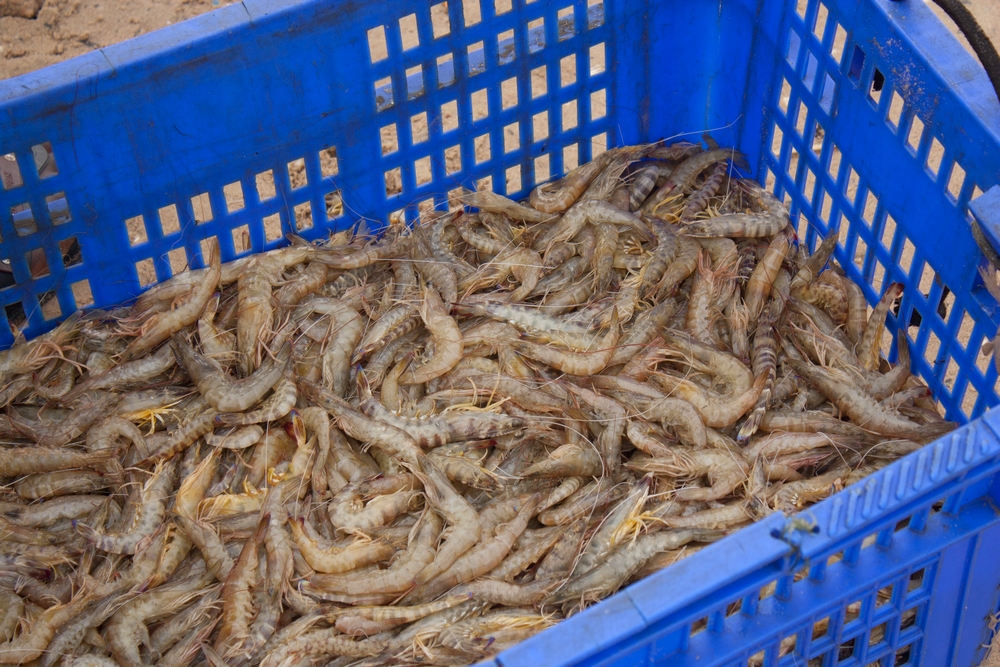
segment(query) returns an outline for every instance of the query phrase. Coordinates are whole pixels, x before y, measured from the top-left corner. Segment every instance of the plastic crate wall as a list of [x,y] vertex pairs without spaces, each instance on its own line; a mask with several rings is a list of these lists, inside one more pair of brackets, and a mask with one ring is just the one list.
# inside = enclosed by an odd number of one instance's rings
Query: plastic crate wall
[[[444,209],[450,190],[482,184],[515,197],[607,146],[679,136],[696,139],[703,131],[746,152],[757,176],[787,201],[801,237],[812,247],[831,224],[840,226],[839,261],[874,302],[891,280],[907,285],[899,318],[890,317],[890,331],[916,308],[924,323],[908,330],[914,363],[954,420],[965,421],[962,402],[975,391],[971,416],[996,403],[996,370],[979,345],[996,331],[996,306],[975,276],[979,255],[966,226],[969,200],[998,181],[1000,109],[980,69],[919,0],[811,0],[795,6],[763,0],[557,0],[469,0],[369,3],[244,1],[179,25],[0,84],[0,154],[15,154],[24,185],[0,191],[0,255],[10,257],[19,285],[0,292],[0,305],[25,304],[31,336],[55,324],[43,318],[37,298],[54,291],[64,315],[76,309],[73,285],[87,280],[97,306],[119,304],[141,291],[135,264],[152,261],[159,281],[171,276],[171,259],[201,267],[202,241],[217,237],[225,260],[236,257],[235,235],[249,234],[251,253],[282,242],[265,235],[263,220],[278,215],[283,230],[314,238],[363,218],[382,222],[398,211],[412,221],[425,201]],[[982,655],[997,602],[997,428],[989,415],[820,504],[794,522],[773,516],[496,658],[500,664],[814,665],[971,664]],[[32,168],[31,148],[51,144],[59,174],[43,179]],[[24,253],[45,247],[50,275],[30,281]],[[54,242],[74,236],[81,242],[82,262],[65,268]],[[257,175],[271,172],[277,196],[261,200]],[[288,164],[302,159],[308,183],[293,188]],[[327,217],[327,196],[343,200],[344,215]],[[417,183],[418,161],[430,162],[431,182]],[[144,234],[130,239],[125,222],[139,216]],[[303,230],[295,211],[311,207],[313,226]],[[488,114],[473,113],[473,96],[486,95]],[[517,103],[504,109],[504,87],[517,89]],[[443,107],[453,104],[458,123],[445,126]],[[462,167],[449,174],[447,156],[457,150]],[[416,25],[417,43],[404,42],[402,27]],[[386,182],[397,168],[402,190],[395,194]],[[476,148],[489,143],[489,157],[477,163]],[[434,15],[447,16],[447,32],[435,28]],[[566,58],[575,65],[575,76],[562,78]],[[385,58],[368,37],[385,39]],[[952,291],[937,314],[944,284]]]

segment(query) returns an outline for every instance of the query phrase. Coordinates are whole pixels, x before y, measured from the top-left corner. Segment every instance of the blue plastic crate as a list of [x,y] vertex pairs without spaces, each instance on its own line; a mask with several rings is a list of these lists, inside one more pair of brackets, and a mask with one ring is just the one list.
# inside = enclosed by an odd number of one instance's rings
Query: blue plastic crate
[[[449,190],[478,184],[516,197],[611,145],[711,133],[720,143],[741,147],[760,178],[788,203],[802,239],[810,244],[839,224],[838,259],[873,303],[890,281],[907,287],[895,327],[917,309],[923,324],[908,329],[916,371],[927,380],[951,419],[966,422],[997,403],[997,372],[980,345],[997,331],[997,306],[976,274],[980,256],[969,229],[970,201],[1000,180],[1000,106],[981,68],[919,0],[724,0],[473,0],[380,2],[247,0],[197,18],[0,84],[0,155],[14,154],[24,183],[0,192],[0,256],[10,258],[18,285],[0,292],[0,305],[23,304],[31,336],[51,327],[38,303],[54,292],[63,316],[80,306],[120,304],[141,292],[136,264],[151,262],[160,281],[171,276],[171,262],[201,267],[203,240],[218,237],[225,261],[237,256],[234,239],[247,232],[252,253],[276,246],[282,239],[265,237],[263,219],[279,215],[283,230],[315,238],[365,218],[376,223],[397,212],[412,221],[422,206],[446,207]],[[1000,414],[990,413],[792,519],[772,516],[498,656],[500,665],[904,665],[973,665],[984,656],[1000,587]],[[1000,230],[1000,193],[994,191],[971,205],[987,232]],[[49,142],[58,174],[39,178],[31,148]],[[49,275],[30,280],[25,252],[44,247]],[[57,242],[76,237],[83,258],[65,267]],[[272,176],[277,196],[261,200],[256,184],[263,173]],[[307,182],[293,188],[288,168],[302,158]],[[473,116],[472,98],[485,94],[489,113]],[[431,181],[418,183],[416,163],[430,163]],[[0,345],[11,343],[6,317],[0,312]],[[401,180],[401,193],[386,194],[394,169]],[[458,152],[461,167],[448,174],[445,157]],[[414,24],[418,38],[404,43],[401,27]],[[328,217],[328,202],[340,199],[344,214]],[[516,89],[516,103],[504,108],[504,90]],[[477,164],[476,147],[485,144],[490,156]],[[311,208],[311,227],[303,228],[303,207]]]

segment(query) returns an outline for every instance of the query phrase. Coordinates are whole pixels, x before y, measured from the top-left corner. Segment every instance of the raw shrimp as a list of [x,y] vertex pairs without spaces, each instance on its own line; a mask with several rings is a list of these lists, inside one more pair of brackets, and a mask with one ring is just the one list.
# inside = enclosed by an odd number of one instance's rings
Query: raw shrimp
[[208,404],[220,412],[242,412],[260,400],[275,384],[282,376],[291,358],[291,345],[287,343],[281,347],[275,357],[270,357],[250,376],[241,380],[232,380],[218,362],[197,352],[179,336],[173,336],[171,343],[179,363],[184,367]]
[[423,383],[440,376],[452,369],[462,357],[463,347],[463,337],[454,319],[449,316],[443,302],[435,291],[425,287],[422,291],[423,297],[420,308],[420,314],[434,342],[434,355],[426,362],[403,373],[399,379],[399,384],[406,385]]
[[82,612],[89,603],[92,594],[85,588],[66,604],[56,604],[43,611],[35,618],[30,627],[17,637],[0,644],[0,664],[20,664],[32,661],[39,657],[50,643],[59,628]]
[[212,648],[230,658],[239,656],[245,649],[249,638],[249,628],[253,612],[253,599],[249,587],[256,581],[258,564],[258,550],[270,521],[270,515],[265,514],[261,518],[254,535],[246,541],[238,559],[224,582],[220,596],[222,601],[222,614],[217,637]]
[[514,519],[500,527],[492,538],[485,540],[468,551],[460,557],[446,570],[423,585],[418,587],[410,594],[414,600],[431,599],[459,584],[469,581],[490,571],[504,559],[516,540],[523,532],[536,512],[541,499],[540,494],[534,494],[522,505]]
[[774,236],[789,224],[788,214],[783,204],[770,193],[764,190],[758,185],[749,181],[740,181],[738,186],[748,191],[756,198],[760,211],[756,213],[731,213],[691,223],[684,227],[683,233],[689,236],[697,237],[760,238]]
[[714,541],[724,536],[720,531],[691,529],[692,530],[669,530],[639,537],[634,544],[623,545],[609,556],[605,562],[582,576],[572,580],[547,598],[546,602],[556,604],[580,600],[596,600],[611,594],[627,581],[630,576],[655,554],[676,549],[692,541]]
[[677,191],[684,192],[692,187],[700,173],[710,166],[730,160],[735,162],[743,160],[743,156],[739,153],[730,149],[713,148],[715,149],[697,153],[688,157],[672,171],[666,181],[651,195],[647,198],[643,206],[643,211],[648,214],[654,214],[663,202]]
[[636,231],[645,238],[652,239],[652,235],[641,220],[633,214],[625,212],[606,202],[594,200],[585,200],[576,204],[556,223],[535,241],[532,247],[539,252],[544,252],[546,258],[553,248],[574,238],[585,225],[600,222],[607,224],[622,225],[631,230]]
[[507,198],[487,190],[481,190],[476,192],[464,191],[462,198],[464,204],[489,212],[501,213],[514,220],[531,223],[541,223],[550,221],[557,217],[550,212],[546,212],[541,209],[528,207],[517,203]]
[[564,211],[572,206],[593,180],[601,173],[614,157],[614,151],[607,151],[594,160],[579,166],[557,181],[540,185],[531,192],[529,200],[532,207],[537,210],[546,213],[556,213]]
[[395,594],[410,588],[415,577],[433,562],[436,552],[437,543],[443,524],[441,517],[435,512],[425,512],[414,530],[408,548],[385,570],[359,575],[314,575],[309,579],[312,584],[325,591],[357,596],[364,595]]
[[673,495],[680,501],[714,500],[728,496],[747,480],[748,466],[743,459],[731,452],[719,450],[692,450],[686,451],[670,448],[665,458],[658,458],[635,460],[629,465],[642,472],[651,472],[681,479],[692,479],[705,475],[709,477],[710,487],[686,488],[678,488]]
[[542,362],[561,371],[572,375],[585,376],[597,374],[607,366],[615,351],[620,335],[618,314],[615,308],[612,316],[609,330],[604,337],[595,343],[596,350],[588,352],[574,352],[541,345],[528,341],[518,341],[511,344],[513,349],[523,355]]
[[437,550],[433,562],[420,571],[415,580],[418,585],[429,582],[447,571],[456,561],[479,541],[481,530],[478,514],[463,496],[457,493],[446,476],[428,460],[423,466],[423,471],[417,474],[423,484],[426,501],[428,505],[447,519],[451,527],[448,537],[444,544]]
[[337,419],[337,423],[345,433],[360,440],[381,448],[391,455],[411,465],[416,465],[425,456],[416,441],[404,431],[390,425],[377,422],[368,418],[361,413],[351,408],[349,404],[333,395],[322,387],[301,379],[299,385],[305,395],[332,413]]
[[857,355],[862,368],[869,371],[873,371],[877,368],[880,357],[880,348],[885,324],[885,320],[894,301],[903,294],[903,286],[899,283],[894,283],[889,285],[869,318],[862,335],[857,344]]
[[140,667],[145,664],[139,652],[139,644],[149,644],[149,636],[146,623],[168,616],[187,605],[190,601],[202,595],[203,591],[198,588],[198,577],[147,592],[128,602],[112,616],[105,627],[104,632],[109,647],[119,664],[128,667]]
[[378,496],[364,504],[362,494],[357,484],[351,484],[344,488],[333,497],[329,509],[330,520],[334,526],[346,532],[356,532],[365,533],[374,528],[389,524],[397,516],[412,508],[421,495],[417,489],[402,489]]
[[679,217],[681,223],[690,222],[702,211],[708,206],[710,200],[716,195],[729,173],[729,166],[724,162],[718,162],[711,173],[702,181],[701,186],[688,197],[685,205]]
[[208,270],[186,295],[175,301],[172,310],[162,313],[157,313],[145,321],[138,331],[138,335],[126,348],[122,356],[123,361],[129,361],[143,355],[165,341],[176,332],[196,322],[201,315],[217,287],[221,276],[221,266],[218,242],[213,238],[209,243]]
[[162,524],[166,511],[165,505],[166,499],[173,489],[176,461],[166,461],[158,465],[152,476],[143,486],[139,507],[133,524],[129,530],[123,533],[104,533],[91,527],[84,523],[74,522],[75,527],[100,550],[122,554],[134,554],[140,543],[148,540],[155,530]]

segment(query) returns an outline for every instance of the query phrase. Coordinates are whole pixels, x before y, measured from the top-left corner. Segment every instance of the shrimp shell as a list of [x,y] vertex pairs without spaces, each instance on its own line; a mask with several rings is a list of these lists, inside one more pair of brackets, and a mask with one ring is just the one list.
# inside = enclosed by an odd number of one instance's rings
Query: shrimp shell
[[170,311],[155,314],[143,323],[136,338],[127,346],[122,356],[123,361],[129,361],[143,355],[168,339],[171,335],[196,322],[203,312],[209,300],[215,291],[222,273],[218,242],[214,238],[209,241],[209,267],[200,280],[196,282],[188,294],[179,300]]

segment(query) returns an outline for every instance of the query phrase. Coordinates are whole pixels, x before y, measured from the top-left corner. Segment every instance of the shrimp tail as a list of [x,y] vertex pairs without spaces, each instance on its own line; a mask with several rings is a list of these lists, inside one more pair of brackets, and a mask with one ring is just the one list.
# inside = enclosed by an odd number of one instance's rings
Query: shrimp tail
[[756,433],[760,426],[767,409],[767,404],[770,398],[771,389],[764,389],[759,400],[757,405],[744,422],[739,431],[737,438],[737,442],[742,443],[748,442],[752,435]]

